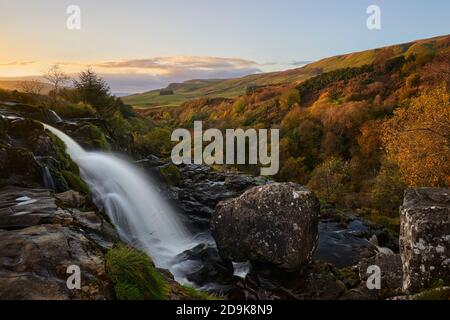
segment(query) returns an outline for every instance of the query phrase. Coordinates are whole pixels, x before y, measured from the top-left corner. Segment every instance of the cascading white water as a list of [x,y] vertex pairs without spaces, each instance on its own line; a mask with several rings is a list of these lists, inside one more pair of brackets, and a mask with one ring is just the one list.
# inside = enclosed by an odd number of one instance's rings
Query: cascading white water
[[95,152],[87,152],[72,139],[60,130],[44,124],[45,128],[57,136],[66,144],[67,152],[80,168],[81,178],[89,185],[95,204],[106,212],[115,226],[122,240],[145,251],[151,256],[158,267],[169,269],[179,281],[183,282],[183,270],[178,266],[172,265],[171,260],[178,254],[198,244],[179,219],[176,212],[162,199],[150,178],[129,162],[109,153]]

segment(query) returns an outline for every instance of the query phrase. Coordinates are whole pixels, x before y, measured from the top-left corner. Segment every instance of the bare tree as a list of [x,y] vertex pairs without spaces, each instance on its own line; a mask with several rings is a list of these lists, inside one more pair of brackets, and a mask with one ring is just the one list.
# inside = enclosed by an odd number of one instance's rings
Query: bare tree
[[31,79],[33,80],[28,80],[22,81],[19,85],[19,89],[25,93],[39,95],[43,89],[44,88],[44,84],[35,79]]
[[45,79],[52,84],[53,88],[54,95],[56,96],[63,85],[70,80],[70,78],[66,73],[62,71],[59,65],[55,64],[50,68],[44,76]]

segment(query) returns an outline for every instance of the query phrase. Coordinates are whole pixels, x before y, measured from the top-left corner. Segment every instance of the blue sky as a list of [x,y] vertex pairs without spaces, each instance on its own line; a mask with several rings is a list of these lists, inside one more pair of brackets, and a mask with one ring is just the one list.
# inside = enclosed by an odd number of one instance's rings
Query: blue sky
[[[33,75],[38,74],[50,64],[57,62],[67,65],[68,72],[74,72],[88,64],[98,66],[101,72],[112,75],[118,80],[122,74],[130,83],[128,90],[142,91],[145,87],[155,87],[163,85],[167,82],[197,77],[226,77],[261,71],[281,70],[294,67],[292,62],[317,60],[324,57],[367,49],[450,33],[450,0],[425,1],[387,0],[318,0],[314,1],[288,0],[271,1],[267,0],[131,0],[126,1],[110,0],[95,1],[79,0],[18,0],[12,1],[0,0],[0,37],[6,49],[0,50],[0,77]],[[66,7],[76,3],[81,9],[81,30],[71,31],[66,28]],[[366,8],[373,4],[381,7],[381,30],[370,31],[366,27]],[[130,60],[141,62],[132,68],[118,67],[115,63]],[[145,61],[151,61],[153,65],[140,68]],[[158,69],[157,64],[164,66]],[[214,58],[220,58],[219,63]]]

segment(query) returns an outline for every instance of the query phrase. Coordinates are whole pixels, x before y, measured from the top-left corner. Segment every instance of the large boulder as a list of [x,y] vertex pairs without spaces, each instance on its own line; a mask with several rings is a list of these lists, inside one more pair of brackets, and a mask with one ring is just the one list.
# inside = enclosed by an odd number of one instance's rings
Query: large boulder
[[272,264],[284,270],[295,270],[311,260],[317,243],[318,233],[319,202],[312,192],[302,186],[292,183],[274,183],[268,185],[253,187],[237,198],[221,202],[217,205],[216,210],[212,217],[211,224],[212,232],[222,257],[235,262],[252,261]]
[[438,283],[450,284],[450,189],[440,188],[419,188],[406,190],[404,202],[400,210],[401,227],[400,234],[400,249],[403,266],[403,290],[409,293],[414,293],[433,286]]

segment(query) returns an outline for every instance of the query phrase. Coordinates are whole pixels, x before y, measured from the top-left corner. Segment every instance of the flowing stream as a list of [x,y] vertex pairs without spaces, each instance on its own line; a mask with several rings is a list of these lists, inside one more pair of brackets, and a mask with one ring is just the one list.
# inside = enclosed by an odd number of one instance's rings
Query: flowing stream
[[199,243],[181,222],[177,214],[159,194],[154,182],[143,172],[129,162],[109,153],[85,151],[82,147],[66,134],[55,128],[44,124],[45,128],[57,136],[66,144],[67,152],[80,168],[80,176],[88,185],[92,193],[94,203],[109,216],[123,241],[148,253],[152,258],[157,267],[169,269],[178,281],[185,283],[184,275],[186,271],[182,266],[173,264],[173,258],[180,253],[194,247]]

